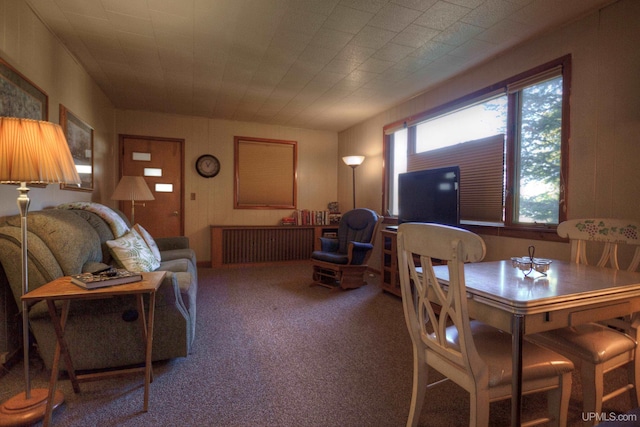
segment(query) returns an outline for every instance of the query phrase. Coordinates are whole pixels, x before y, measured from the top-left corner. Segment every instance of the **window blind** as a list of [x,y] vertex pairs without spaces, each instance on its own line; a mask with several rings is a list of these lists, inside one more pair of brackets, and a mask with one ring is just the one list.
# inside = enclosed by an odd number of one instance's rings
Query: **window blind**
[[410,155],[408,159],[407,169],[409,172],[419,170],[458,165],[460,169],[460,212],[461,220],[494,222],[503,222],[503,214],[504,150],[505,138],[504,134],[500,134],[439,149]]

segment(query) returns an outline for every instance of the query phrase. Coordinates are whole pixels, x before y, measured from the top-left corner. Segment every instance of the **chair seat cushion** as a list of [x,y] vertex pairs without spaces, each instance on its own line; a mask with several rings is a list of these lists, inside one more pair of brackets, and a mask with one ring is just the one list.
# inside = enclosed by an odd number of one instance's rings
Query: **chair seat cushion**
[[[512,335],[478,321],[471,321],[470,325],[475,345],[479,355],[489,368],[489,387],[511,384],[512,374]],[[528,381],[556,376],[572,371],[575,367],[570,360],[553,351],[525,340],[522,348],[523,366],[523,381]],[[459,349],[459,343],[457,329],[453,326],[446,329],[447,340],[451,346]]]
[[535,343],[549,347],[565,355],[577,357],[595,364],[599,364],[635,348],[637,343],[627,335],[597,323],[588,323],[532,335],[530,339]]
[[345,265],[349,262],[347,254],[343,254],[335,252],[330,252],[314,251],[311,256],[312,259],[316,259],[322,261],[329,262],[329,263]]

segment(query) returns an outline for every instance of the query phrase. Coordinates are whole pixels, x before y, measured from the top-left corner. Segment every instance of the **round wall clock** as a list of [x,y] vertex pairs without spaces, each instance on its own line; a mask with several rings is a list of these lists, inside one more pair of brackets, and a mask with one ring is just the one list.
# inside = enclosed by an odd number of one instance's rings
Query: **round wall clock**
[[197,171],[199,175],[206,178],[210,178],[214,177],[219,173],[220,169],[220,162],[214,155],[206,154],[199,157],[196,161],[195,166]]

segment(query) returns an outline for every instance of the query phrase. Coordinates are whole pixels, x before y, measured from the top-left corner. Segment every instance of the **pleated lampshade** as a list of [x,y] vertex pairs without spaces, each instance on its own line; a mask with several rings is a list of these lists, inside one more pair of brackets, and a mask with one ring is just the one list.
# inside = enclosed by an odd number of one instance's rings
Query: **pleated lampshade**
[[0,183],[18,183],[22,182],[41,183],[55,183],[80,184],[80,180],[64,134],[60,126],[51,122],[9,117],[0,117]]

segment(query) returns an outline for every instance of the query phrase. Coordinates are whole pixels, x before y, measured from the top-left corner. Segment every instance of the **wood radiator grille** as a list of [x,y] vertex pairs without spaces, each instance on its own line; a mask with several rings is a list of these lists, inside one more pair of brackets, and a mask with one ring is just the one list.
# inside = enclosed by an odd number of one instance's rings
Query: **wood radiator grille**
[[309,259],[314,246],[314,230],[310,228],[245,228],[243,229],[226,229],[222,231],[222,245],[223,251],[222,260],[223,264],[238,264],[272,262]]

